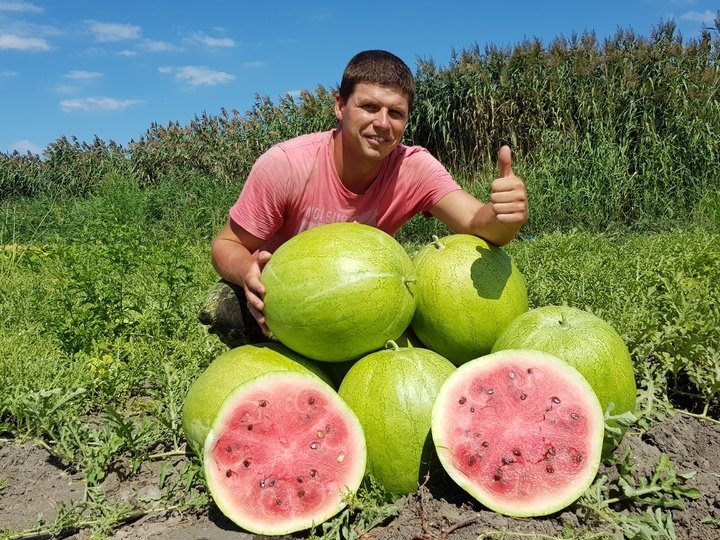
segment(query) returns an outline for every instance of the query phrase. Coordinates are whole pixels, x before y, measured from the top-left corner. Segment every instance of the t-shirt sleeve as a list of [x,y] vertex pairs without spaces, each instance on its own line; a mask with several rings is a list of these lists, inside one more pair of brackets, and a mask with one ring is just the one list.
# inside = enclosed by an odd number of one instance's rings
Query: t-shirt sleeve
[[287,188],[291,171],[287,157],[283,150],[274,145],[256,160],[236,202],[229,211],[229,218],[251,234],[263,240],[270,238],[283,224],[284,220]]

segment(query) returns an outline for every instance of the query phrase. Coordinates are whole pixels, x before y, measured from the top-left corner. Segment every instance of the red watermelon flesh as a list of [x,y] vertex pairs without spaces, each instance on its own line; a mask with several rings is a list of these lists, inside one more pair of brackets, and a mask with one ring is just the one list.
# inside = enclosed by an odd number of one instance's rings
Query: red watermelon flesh
[[599,468],[604,430],[604,416],[598,400],[588,383],[579,372],[552,355],[528,350],[508,350],[478,358],[459,367],[444,383],[433,407],[432,432],[440,461],[453,480],[486,507],[501,513],[518,517],[545,515],[562,509],[572,503],[590,486]]
[[252,532],[269,535],[287,534],[318,525],[331,517],[344,507],[346,494],[356,492],[363,477],[366,464],[366,450],[363,432],[355,415],[328,385],[307,374],[294,372],[274,372],[251,380],[241,385],[226,399],[206,441],[204,453],[204,467],[210,491],[219,508],[240,527]]

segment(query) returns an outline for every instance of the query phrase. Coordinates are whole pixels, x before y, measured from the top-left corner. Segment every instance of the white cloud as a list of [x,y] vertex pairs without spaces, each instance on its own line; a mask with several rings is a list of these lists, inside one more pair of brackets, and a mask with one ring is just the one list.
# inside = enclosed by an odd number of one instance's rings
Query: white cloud
[[12,34],[0,34],[0,50],[38,51],[46,51],[52,48],[50,44],[43,38],[27,38]]
[[708,25],[714,24],[714,21],[717,14],[709,10],[703,12],[691,11],[684,13],[680,16],[680,19],[689,21],[698,22]]
[[103,74],[99,72],[94,72],[82,70],[72,70],[64,74],[65,78],[77,80],[88,80],[97,79],[103,76]]
[[10,153],[16,151],[19,153],[24,155],[28,152],[39,155],[42,153],[42,148],[28,140],[20,140],[10,145]]
[[0,77],[5,78],[13,78],[18,76],[18,72],[6,70],[2,71],[0,71]]
[[94,21],[85,21],[89,24],[91,32],[97,41],[102,42],[114,42],[140,38],[141,34],[141,28],[136,25],[117,23],[106,23]]
[[217,38],[209,36],[202,34],[194,34],[190,39],[191,42],[211,47],[231,48],[236,46],[236,42],[231,38]]
[[75,93],[79,91],[79,88],[75,86],[71,85],[63,84],[59,84],[54,86],[54,88],[57,93],[62,94],[70,94]]
[[45,10],[41,7],[37,6],[32,3],[29,3],[21,1],[10,2],[6,1],[0,1],[0,11],[15,12],[36,13],[40,13]]
[[119,56],[129,57],[133,57],[138,56],[139,53],[137,51],[129,50],[126,49],[115,53]]
[[120,100],[108,97],[89,97],[85,98],[64,100],[60,102],[61,109],[65,112],[84,111],[121,111],[132,106],[143,102],[140,100]]
[[213,70],[202,66],[184,66],[179,68],[165,67],[158,68],[161,73],[175,73],[174,77],[175,79],[186,83],[192,86],[212,86],[229,82],[237,78],[233,75],[225,72]]
[[176,46],[171,43],[163,41],[151,40],[148,39],[143,41],[141,45],[142,48],[150,52],[173,52],[181,50],[180,48]]

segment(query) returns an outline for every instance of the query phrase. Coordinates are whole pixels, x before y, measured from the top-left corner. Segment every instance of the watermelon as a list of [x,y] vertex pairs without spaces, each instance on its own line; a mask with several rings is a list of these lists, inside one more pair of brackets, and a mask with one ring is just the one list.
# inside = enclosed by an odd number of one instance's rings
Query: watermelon
[[414,258],[417,280],[415,288],[417,307],[411,323],[412,330],[426,347],[442,355],[457,365],[489,353],[496,339],[509,323],[528,309],[528,299],[523,277],[510,258],[501,248],[492,245],[478,237],[465,234],[455,234],[439,239],[421,249]]
[[516,517],[540,516],[556,512],[570,505],[590,486],[598,471],[603,446],[604,424],[603,410],[592,388],[577,370],[553,355],[533,350],[506,350],[475,359],[460,366],[445,382],[439,392],[432,411],[432,434],[440,461],[451,478],[485,507],[500,513]]
[[293,370],[312,373],[330,384],[330,379],[315,363],[282,345],[274,343],[244,345],[227,351],[216,358],[200,375],[192,384],[186,396],[182,411],[182,425],[189,447],[200,457],[205,439],[222,403],[235,387],[247,380],[267,372]]
[[358,360],[348,371],[339,388],[338,393],[356,414],[365,432],[368,456],[367,470],[388,493],[407,494],[416,490],[430,468],[431,461],[435,461],[430,432],[430,422],[433,403],[442,384],[456,368],[447,359],[428,349],[399,347],[391,340],[385,350],[372,353]]
[[203,464],[209,490],[219,509],[238,526],[250,532],[266,535],[284,535],[317,526],[333,516],[345,506],[349,495],[356,493],[364,476],[366,464],[366,449],[363,432],[358,419],[332,388],[315,376],[297,371],[276,371],[250,379],[235,388],[222,404],[205,442]]
[[415,310],[415,301],[408,284],[414,281],[413,262],[402,246],[388,234],[374,227],[357,223],[334,223],[316,227],[298,234],[277,249],[262,271],[262,279],[266,289],[263,310],[268,328],[279,341],[308,358],[328,362],[341,362],[355,360],[368,353],[382,348],[387,340],[398,338],[408,326]]
[[499,337],[493,347],[493,351],[517,348],[536,349],[557,356],[578,370],[592,386],[604,411],[610,409],[614,415],[635,411],[636,402],[636,386],[633,363],[628,348],[620,335],[608,322],[587,311],[567,306],[544,306],[526,312],[513,321]]

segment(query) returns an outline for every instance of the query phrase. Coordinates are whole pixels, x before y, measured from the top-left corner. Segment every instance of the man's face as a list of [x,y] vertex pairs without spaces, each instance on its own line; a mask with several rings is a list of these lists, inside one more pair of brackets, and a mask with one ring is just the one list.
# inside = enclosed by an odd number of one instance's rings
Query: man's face
[[377,161],[384,159],[400,143],[408,121],[409,105],[407,96],[392,89],[370,84],[362,83],[357,85],[347,101],[343,102],[340,96],[336,97],[335,112],[336,118],[340,121],[344,148],[352,151],[357,157]]

